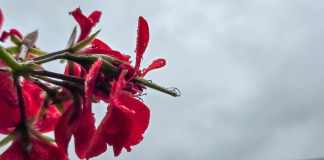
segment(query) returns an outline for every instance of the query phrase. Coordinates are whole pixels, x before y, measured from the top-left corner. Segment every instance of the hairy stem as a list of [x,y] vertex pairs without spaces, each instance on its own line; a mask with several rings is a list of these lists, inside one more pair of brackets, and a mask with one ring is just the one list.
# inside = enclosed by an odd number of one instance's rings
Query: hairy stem
[[83,79],[79,77],[69,75],[71,76],[69,76],[62,74],[57,73],[44,70],[40,70],[42,71],[30,71],[31,74],[36,75],[42,76],[46,76],[59,79],[64,80],[70,81],[83,84],[84,83],[84,79]]

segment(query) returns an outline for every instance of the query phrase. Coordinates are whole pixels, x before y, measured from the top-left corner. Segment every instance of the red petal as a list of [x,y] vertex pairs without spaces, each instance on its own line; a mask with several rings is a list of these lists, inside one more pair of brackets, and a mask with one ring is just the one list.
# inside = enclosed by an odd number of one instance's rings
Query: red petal
[[135,111],[135,114],[128,114],[118,108],[118,107],[110,105],[111,109],[109,111],[107,120],[105,124],[105,134],[107,143],[113,146],[115,156],[119,155],[123,147],[128,149],[132,146],[138,144],[143,138],[143,134],[147,128],[149,123],[149,109],[140,101],[136,99],[125,94],[120,94],[119,99],[122,103],[122,104],[130,109]]
[[123,61],[129,62],[130,56],[124,54],[118,51],[112,50],[110,46],[109,46],[105,43],[102,41],[98,39],[92,40],[91,47],[85,50],[85,53],[92,54],[102,54],[106,55],[111,56],[120,60]]
[[84,53],[91,54],[100,54],[107,55],[122,61],[126,62],[130,62],[129,59],[130,61],[130,56],[123,54],[121,52],[113,50],[108,50],[96,48],[89,48],[85,50]]
[[67,75],[71,75],[80,77],[84,77],[83,76],[85,72],[81,65],[80,65],[77,63],[71,62],[73,63],[68,63],[65,68],[64,74]]
[[3,31],[0,37],[0,41],[2,42],[6,41],[6,40],[10,35],[10,33],[6,31]]
[[144,77],[148,72],[152,70],[161,68],[165,66],[166,64],[166,60],[161,58],[159,59],[157,59],[152,62],[147,68],[143,69],[142,75],[140,76]]
[[150,111],[146,105],[141,101],[129,94],[122,94],[119,96],[119,100],[123,103],[122,104],[126,106],[130,109],[135,111],[135,114],[131,116],[132,120],[132,127],[131,136],[126,146],[131,146],[139,143],[143,138],[143,134],[148,127],[149,123],[150,115]]
[[92,64],[91,68],[90,68],[85,80],[85,108],[90,110],[91,111],[92,96],[93,96],[94,91],[97,77],[100,72],[101,67],[103,63],[101,60],[97,60],[96,62]]
[[74,135],[75,139],[75,146],[77,155],[82,159],[86,157],[87,150],[89,146],[92,137],[95,131],[95,120],[91,110],[92,97],[94,92],[96,80],[100,70],[103,63],[101,60],[97,60],[91,67],[86,77],[85,84],[85,104],[79,121],[80,121],[79,125]]
[[106,117],[106,115],[100,124],[98,128],[94,134],[91,138],[91,140],[89,144],[87,152],[86,157],[87,158],[95,157],[103,153],[107,150],[107,146],[105,141],[104,128],[103,129],[105,121]]
[[55,145],[48,142],[42,141],[37,139],[33,139],[31,143],[31,152],[29,153],[30,157],[31,160],[67,160],[67,157],[65,153]]
[[149,40],[149,27],[147,21],[143,18],[145,17],[140,16],[138,20],[138,27],[137,36],[136,53],[136,59],[135,70],[137,71],[139,69],[142,58],[145,51],[147,47]]
[[143,132],[148,128],[150,114],[149,110],[144,103],[133,97],[133,95],[126,92],[122,90],[125,86],[126,82],[124,78],[126,72],[122,72],[119,77],[117,81],[113,82],[110,94],[110,104],[108,112],[105,117],[101,125],[103,132],[102,134],[108,144],[113,146],[114,154],[117,157],[121,152],[122,148],[129,150],[131,146],[139,143],[143,138]]
[[91,13],[88,18],[92,21],[93,24],[95,24],[99,22],[100,18],[102,13],[99,11],[95,11]]
[[10,31],[8,32],[6,31],[2,32],[1,36],[0,37],[0,41],[4,42],[5,41],[6,41],[9,36],[16,36],[21,39],[22,39],[23,36],[22,35],[17,29],[10,29]]
[[102,49],[107,50],[112,50],[111,47],[99,39],[94,39],[91,44],[91,47],[94,48]]
[[15,126],[19,123],[20,119],[19,108],[17,100],[16,90],[14,85],[13,82],[12,75],[8,73],[2,72],[0,72],[0,130],[4,131],[8,128],[14,127]]
[[117,98],[118,95],[121,90],[125,87],[126,83],[125,77],[126,73],[124,69],[120,74],[117,80],[118,81],[113,81],[111,85],[112,85],[110,93],[110,99],[112,100],[116,98]]
[[39,112],[41,107],[43,104],[45,97],[44,93],[42,90],[42,89],[32,82],[27,80],[24,80],[22,84],[22,85],[24,100],[26,107],[27,118],[32,118],[38,115]]
[[74,133],[78,126],[79,118],[81,113],[81,109],[80,106],[72,104],[71,105],[67,110],[66,110],[58,121],[58,122],[54,131],[55,139],[56,142],[59,147],[67,153],[68,145],[71,139],[73,133]]
[[80,122],[77,129],[74,134],[75,142],[75,150],[79,158],[82,159],[86,157],[86,154],[92,137],[95,131],[95,119],[93,113],[89,110],[84,110],[81,115],[80,119],[79,120]]
[[35,125],[35,126],[39,132],[46,133],[44,132],[49,132],[55,129],[57,123],[61,115],[61,114],[58,110],[54,104],[52,105],[50,105],[46,110],[44,115],[38,119]]
[[98,11],[93,12],[89,17],[86,17],[82,12],[80,8],[77,8],[73,11],[69,13],[72,15],[79,25],[81,29],[81,33],[79,37],[78,41],[80,41],[84,39],[90,34],[91,30],[96,24],[99,20],[101,15],[102,14]]
[[22,35],[17,29],[13,28],[11,29],[10,29],[9,33],[11,34],[9,35],[16,36],[21,39],[24,37]]

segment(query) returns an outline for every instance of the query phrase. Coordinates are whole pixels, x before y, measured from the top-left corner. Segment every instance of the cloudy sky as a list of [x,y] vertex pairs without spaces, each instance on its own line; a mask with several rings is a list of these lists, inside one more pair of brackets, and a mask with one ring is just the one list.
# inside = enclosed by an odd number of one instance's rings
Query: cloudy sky
[[[150,74],[148,78],[163,85],[179,87],[183,94],[181,98],[175,98],[150,90],[144,98],[151,109],[152,115],[150,126],[145,135],[145,139],[129,153],[124,152],[118,159],[149,160],[181,159],[196,160],[297,160],[324,156],[324,84],[324,12],[324,2],[304,0],[157,0],[138,0],[134,1],[118,0],[58,0],[54,1],[32,0],[27,1],[15,0],[0,0],[0,7],[4,10],[6,18],[5,29],[14,26],[26,33],[38,29],[40,33],[38,46],[51,52],[63,48],[75,23],[67,13],[79,5],[87,14],[96,9],[102,10],[104,14],[97,28],[103,29],[99,37],[107,41],[111,46],[124,52],[133,54],[138,16],[143,15],[150,23],[151,39],[148,51],[144,58],[146,65],[155,57],[165,57],[168,61],[168,66],[164,69]],[[105,105],[100,105],[95,108],[97,116],[102,117],[105,110]],[[114,159],[111,150],[96,160]],[[47,67],[53,71],[60,71],[64,67],[57,64],[52,64]]]

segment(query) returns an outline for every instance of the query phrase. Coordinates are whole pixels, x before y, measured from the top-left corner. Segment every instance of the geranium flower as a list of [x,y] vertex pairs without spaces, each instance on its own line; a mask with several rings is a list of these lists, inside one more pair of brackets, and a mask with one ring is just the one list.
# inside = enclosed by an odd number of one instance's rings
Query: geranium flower
[[87,153],[87,158],[93,157],[98,155],[104,152],[107,148],[107,143],[113,147],[115,157],[118,156],[123,148],[126,148],[127,152],[131,150],[131,146],[138,144],[143,138],[143,134],[148,127],[150,114],[149,110],[145,104],[136,98],[129,92],[123,90],[127,83],[125,79],[125,72],[122,72],[117,80],[112,83],[110,92],[108,110],[104,118],[100,124],[92,139],[89,147]]
[[3,31],[0,37],[0,41],[5,42],[9,37],[10,36],[15,36],[21,39],[23,38],[22,34],[16,29],[13,28],[8,31]]
[[95,11],[91,13],[88,17],[83,14],[80,8],[77,8],[69,13],[72,15],[79,25],[81,30],[81,34],[79,36],[78,41],[80,41],[86,38],[90,34],[92,29],[99,21],[101,16],[101,12],[99,11]]

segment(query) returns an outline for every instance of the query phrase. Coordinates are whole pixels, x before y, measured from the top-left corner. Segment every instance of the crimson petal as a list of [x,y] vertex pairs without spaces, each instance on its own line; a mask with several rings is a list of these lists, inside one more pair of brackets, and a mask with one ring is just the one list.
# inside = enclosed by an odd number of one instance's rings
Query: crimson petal
[[52,104],[47,108],[43,117],[40,117],[35,124],[35,126],[39,132],[46,133],[44,132],[49,132],[55,129],[57,123],[61,115],[60,111],[57,108],[54,104]]
[[81,29],[81,33],[79,37],[78,41],[80,41],[86,38],[90,33],[92,29],[96,24],[99,20],[101,15],[101,12],[99,11],[95,11],[88,17],[83,14],[80,8],[76,8],[76,9],[69,13],[72,15],[79,25]]
[[80,122],[78,127],[74,135],[75,139],[75,144],[76,152],[79,157],[81,159],[86,157],[86,153],[90,143],[91,139],[90,137],[92,137],[95,131],[95,119],[91,110],[92,97],[95,87],[96,80],[100,70],[103,63],[101,60],[97,60],[91,67],[86,77],[85,84],[85,90],[84,107],[80,118]]
[[94,39],[91,43],[91,47],[94,48],[102,49],[107,50],[112,50],[110,46],[99,39],[95,38],[97,39]]
[[33,139],[31,143],[32,143],[31,146],[30,158],[32,160],[67,160],[67,157],[65,153],[59,148],[56,145],[52,144],[51,143],[36,139]]
[[155,60],[146,68],[144,68],[141,76],[143,77],[149,72],[152,70],[161,68],[165,66],[166,64],[166,60],[161,58]]
[[8,33],[7,31],[2,32],[1,36],[0,37],[0,41],[4,42],[5,41],[7,40],[9,36],[15,36],[21,39],[22,39],[23,36],[22,35],[17,29],[10,29]]
[[143,138],[143,135],[148,126],[149,122],[150,113],[148,109],[145,104],[133,97],[125,93],[126,94],[120,94],[118,98],[121,103],[118,105],[123,105],[132,110],[136,112],[133,114],[128,114],[120,109],[120,108],[112,105],[108,106],[111,108],[106,116],[108,117],[106,123],[104,124],[105,128],[105,134],[106,140],[108,144],[113,146],[114,151],[114,155],[117,156],[121,153],[122,148],[127,148],[125,149],[130,150],[131,146],[138,144]]
[[26,107],[27,118],[32,118],[38,115],[39,112],[41,107],[43,104],[45,97],[44,93],[42,89],[32,82],[28,80],[24,80],[22,83],[22,87],[23,91],[24,100]]
[[[0,122],[0,128],[1,132],[7,130],[7,128],[15,127],[19,122],[20,120],[19,107],[17,101],[17,97],[14,84],[13,83],[12,75],[9,73],[4,72],[0,72]],[[0,66],[4,66],[2,65],[1,64],[1,60],[0,62]]]
[[74,133],[78,126],[79,118],[81,113],[81,109],[79,105],[80,104],[74,104],[73,102],[63,114],[57,122],[60,125],[56,125],[56,127],[54,131],[55,140],[57,144],[59,147],[60,148],[67,153],[68,145],[71,139],[73,133]]
[[136,55],[136,59],[135,70],[138,71],[140,66],[141,61],[144,53],[147,47],[149,40],[149,27],[147,21],[143,18],[145,17],[140,16],[138,20],[137,40],[136,47],[136,51],[135,49]]

